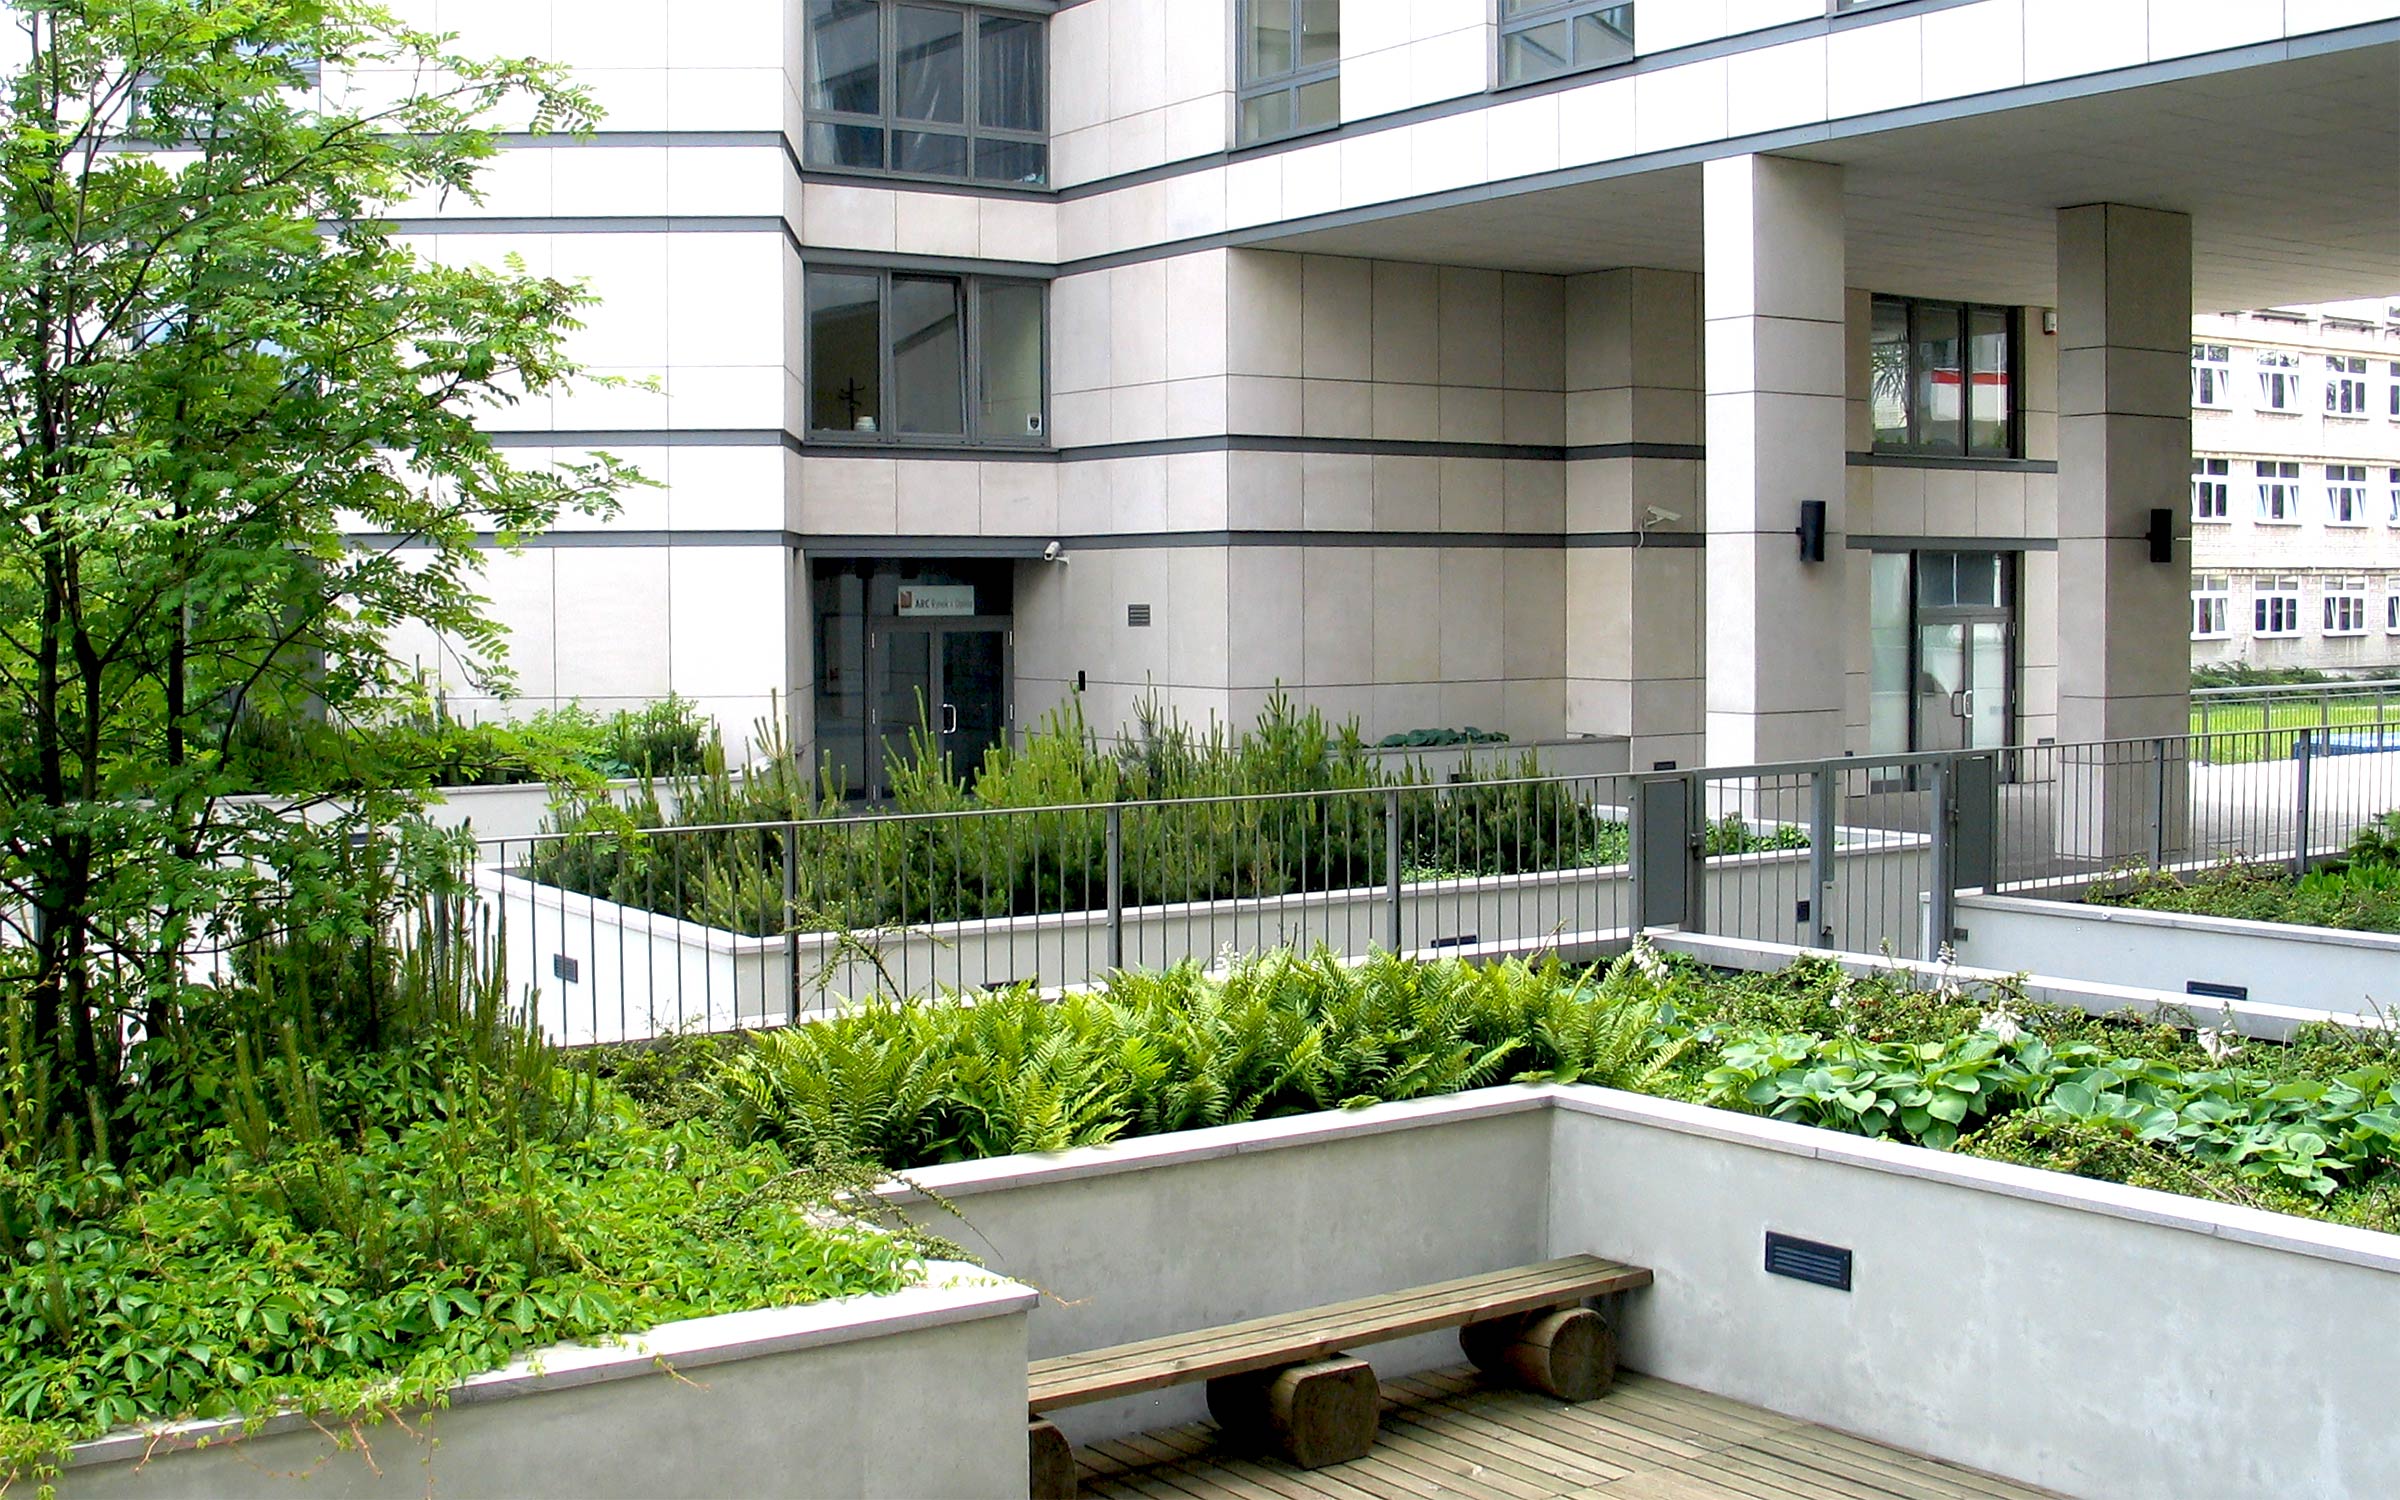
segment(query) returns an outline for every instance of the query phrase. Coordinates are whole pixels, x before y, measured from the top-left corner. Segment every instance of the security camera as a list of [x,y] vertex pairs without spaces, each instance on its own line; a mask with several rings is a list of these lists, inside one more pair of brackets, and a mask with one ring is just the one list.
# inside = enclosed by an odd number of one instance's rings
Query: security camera
[[1042,560],[1049,563],[1061,562],[1064,554],[1061,542],[1054,540],[1047,544],[1042,553]]
[[1679,522],[1684,518],[1681,513],[1656,506],[1648,506],[1646,510],[1646,527]]

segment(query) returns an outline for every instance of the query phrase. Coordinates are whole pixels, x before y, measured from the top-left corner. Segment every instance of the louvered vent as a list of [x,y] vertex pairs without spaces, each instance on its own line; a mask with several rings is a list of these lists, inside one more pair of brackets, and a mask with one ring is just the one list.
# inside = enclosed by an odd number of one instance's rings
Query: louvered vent
[[1847,1292],[1852,1289],[1853,1251],[1768,1231],[1765,1247],[1765,1268],[1768,1273]]

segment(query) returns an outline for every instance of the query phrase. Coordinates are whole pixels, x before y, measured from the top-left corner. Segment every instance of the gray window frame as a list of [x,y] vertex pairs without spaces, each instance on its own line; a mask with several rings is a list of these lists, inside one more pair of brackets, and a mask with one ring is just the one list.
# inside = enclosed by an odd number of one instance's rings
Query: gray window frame
[[[1338,86],[1341,75],[1339,49],[1333,62],[1304,66],[1298,65],[1303,0],[1237,0],[1235,15],[1235,44],[1237,69],[1236,148],[1289,140],[1340,128],[1341,122],[1337,108],[1335,121],[1322,125],[1297,125],[1283,132],[1251,134],[1244,129],[1250,103],[1282,93],[1292,96],[1292,120],[1298,121],[1298,96],[1304,88],[1330,80]],[[1289,9],[1294,67],[1280,74],[1257,76],[1251,72],[1250,51],[1251,17],[1261,6]]]
[[[1554,0],[1517,16],[1501,15],[1497,24],[1494,64],[1498,90],[1508,90],[1558,78],[1592,72],[1632,62],[1638,49],[1635,0]],[[1606,21],[1611,30],[1620,30],[1627,40],[1624,55],[1588,63],[1576,63],[1514,78],[1507,76],[1508,43],[1513,36],[1563,21],[1568,22],[1617,10],[1623,13],[1623,27]]]
[[[804,121],[801,151],[806,170],[852,176],[967,183],[986,189],[1047,192],[1050,182],[1049,11],[1006,4],[953,3],[949,0],[877,0],[877,113],[869,114],[820,109],[813,101],[817,39],[807,0],[796,0],[804,50],[800,87]],[[903,119],[894,113],[898,51],[897,14],[901,5],[959,13],[964,19],[963,96],[962,123],[954,124]],[[988,126],[981,121],[981,29],[986,18],[1017,21],[1034,25],[1041,40],[1043,74],[1039,129],[1029,130]],[[956,175],[905,170],[892,166],[895,132],[902,131],[956,137],[964,142],[966,172]],[[815,127],[819,126],[876,128],[882,135],[882,166],[867,167],[816,158]],[[1039,146],[1043,155],[1039,181],[979,177],[975,171],[978,146],[987,141]]]
[[[1878,305],[1892,304],[1906,307],[1909,333],[1907,375],[1910,439],[1906,444],[1870,439],[1873,453],[1990,461],[2012,461],[2024,456],[2023,386],[2024,322],[2021,309],[2009,306],[1877,293],[1872,300]],[[1919,311],[1930,308],[1953,312],[1958,316],[1966,391],[1962,393],[1959,445],[1955,450],[1929,440],[1914,398],[1917,383],[1916,352],[1924,340],[1919,331]],[[1974,318],[1977,313],[1998,314],[2006,324],[2009,345],[2006,375],[2008,379],[2007,440],[2003,452],[1975,448],[1972,439],[1974,424],[1969,396],[1977,369],[1972,360]]]
[[[805,386],[802,406],[808,443],[865,447],[996,448],[1042,451],[1050,447],[1052,392],[1049,283],[1020,276],[985,275],[825,260],[804,265],[802,290]],[[886,424],[899,403],[891,338],[893,287],[895,277],[950,281],[958,284],[962,325],[960,394],[964,431],[958,434],[898,432]],[[807,314],[807,280],[817,274],[875,278],[877,283],[877,364],[879,429],[872,433],[816,427],[816,372],[813,319]],[[1037,288],[1040,295],[1041,433],[990,434],[982,431],[982,407],[976,387],[983,361],[983,290],[998,286]]]

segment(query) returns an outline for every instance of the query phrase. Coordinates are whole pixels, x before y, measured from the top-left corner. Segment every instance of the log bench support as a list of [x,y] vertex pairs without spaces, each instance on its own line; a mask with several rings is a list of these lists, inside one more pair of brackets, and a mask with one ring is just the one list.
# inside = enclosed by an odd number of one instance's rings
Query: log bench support
[[1063,1431],[1050,1421],[1037,1417],[1029,1421],[1029,1500],[1077,1500],[1079,1476],[1071,1445]]
[[1481,1369],[1566,1401],[1587,1401],[1607,1391],[1615,1371],[1615,1341],[1610,1323],[1582,1304],[1651,1285],[1651,1271],[1585,1254],[1342,1303],[1038,1361],[1029,1368],[1029,1481],[1033,1500],[1072,1500],[1077,1474],[1068,1440],[1042,1413],[1205,1381],[1210,1409],[1232,1444],[1277,1453],[1304,1470],[1365,1457],[1377,1436],[1380,1401],[1379,1385],[1370,1365],[1346,1352],[1358,1346],[1457,1328],[1466,1354]]
[[1606,1318],[1590,1308],[1579,1307],[1541,1313],[1520,1314],[1468,1325],[1459,1332],[1465,1356],[1487,1375],[1511,1381],[1561,1400],[1578,1403],[1599,1398],[1612,1386],[1616,1368],[1616,1338]]
[[1378,1430],[1379,1384],[1368,1362],[1341,1354],[1331,1358],[1269,1370],[1208,1380],[1206,1388],[1209,1409],[1230,1442],[1248,1450],[1275,1452],[1300,1469],[1315,1469],[1364,1457],[1371,1450]]

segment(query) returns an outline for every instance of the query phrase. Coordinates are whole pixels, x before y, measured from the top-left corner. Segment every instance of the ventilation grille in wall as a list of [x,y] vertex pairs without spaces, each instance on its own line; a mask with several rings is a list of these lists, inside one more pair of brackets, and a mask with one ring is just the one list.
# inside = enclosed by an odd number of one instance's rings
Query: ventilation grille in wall
[[1149,628],[1152,623],[1152,607],[1148,604],[1133,604],[1128,606],[1127,616],[1129,628]]
[[1846,1292],[1852,1289],[1852,1251],[1769,1231],[1766,1236],[1765,1269],[1770,1273]]

